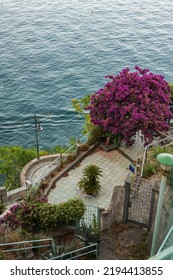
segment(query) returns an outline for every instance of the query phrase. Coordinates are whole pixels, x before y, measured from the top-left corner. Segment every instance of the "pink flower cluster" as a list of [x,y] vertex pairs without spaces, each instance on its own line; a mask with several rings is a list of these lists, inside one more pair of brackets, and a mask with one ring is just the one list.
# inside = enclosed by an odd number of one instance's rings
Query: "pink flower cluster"
[[133,145],[137,131],[141,131],[145,145],[149,143],[162,132],[168,131],[169,127],[169,121],[172,116],[170,109],[170,98],[171,90],[168,83],[164,79],[162,75],[152,73],[147,69],[142,69],[137,66],[135,66],[136,72],[130,72],[128,68],[123,69],[117,76],[105,76],[111,80],[100,90],[91,96],[89,108],[90,112],[91,121],[94,125],[98,125],[102,126],[105,132],[110,132],[115,135],[119,134],[126,142]]

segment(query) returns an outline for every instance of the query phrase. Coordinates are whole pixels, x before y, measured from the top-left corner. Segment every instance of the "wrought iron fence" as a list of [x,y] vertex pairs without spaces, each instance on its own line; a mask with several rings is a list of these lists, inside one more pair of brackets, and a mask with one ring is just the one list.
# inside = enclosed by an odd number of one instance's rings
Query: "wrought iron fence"
[[130,182],[125,182],[125,193],[124,212],[123,217],[124,223],[130,222],[136,224],[138,224],[142,226],[147,228],[149,230],[151,227],[153,212],[155,197],[155,191],[154,189],[148,181],[142,178],[138,178],[138,184],[135,184],[135,186],[132,185],[132,187]]
[[[85,211],[84,218],[81,220],[85,222],[84,223],[88,226],[92,225],[94,217],[95,217],[96,221],[99,227],[99,221],[100,217],[99,216],[98,205],[97,200],[92,196],[88,195],[84,195],[83,194],[82,199],[85,205]],[[81,221],[80,224],[81,226]]]

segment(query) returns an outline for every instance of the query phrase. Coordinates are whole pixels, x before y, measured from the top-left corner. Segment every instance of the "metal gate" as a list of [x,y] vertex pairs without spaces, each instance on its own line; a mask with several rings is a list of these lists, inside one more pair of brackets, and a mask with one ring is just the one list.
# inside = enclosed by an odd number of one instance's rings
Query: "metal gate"
[[96,199],[92,196],[88,195],[84,195],[82,198],[83,201],[85,205],[85,212],[83,220],[86,225],[89,226],[92,224],[93,220],[94,216],[96,220],[99,226],[99,216],[98,205]]
[[125,195],[124,212],[124,216],[123,218],[125,223],[129,223],[128,222],[141,225],[141,226],[145,227],[149,230],[151,227],[154,206],[155,196],[155,189],[151,186],[150,182],[142,178],[137,178],[132,186],[127,181],[125,184]]

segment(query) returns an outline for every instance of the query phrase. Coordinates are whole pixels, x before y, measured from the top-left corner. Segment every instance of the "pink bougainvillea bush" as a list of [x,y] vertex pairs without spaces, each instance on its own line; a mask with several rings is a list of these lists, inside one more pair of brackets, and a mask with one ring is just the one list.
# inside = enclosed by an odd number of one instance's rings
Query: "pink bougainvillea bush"
[[169,129],[169,121],[172,116],[170,109],[170,101],[171,90],[169,84],[164,79],[162,75],[152,73],[147,69],[142,69],[136,66],[134,72],[130,72],[129,68],[125,68],[117,76],[105,76],[111,80],[100,90],[91,96],[89,105],[91,122],[97,126],[101,126],[105,132],[109,132],[114,135],[121,135],[121,136],[127,144],[134,144],[136,133],[140,131],[145,145],[149,143],[162,132],[167,132]]

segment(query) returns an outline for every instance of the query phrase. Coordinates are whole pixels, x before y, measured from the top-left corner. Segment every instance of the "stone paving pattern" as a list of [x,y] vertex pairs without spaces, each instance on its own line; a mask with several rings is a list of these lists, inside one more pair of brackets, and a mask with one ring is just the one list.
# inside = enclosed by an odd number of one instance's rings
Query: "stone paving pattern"
[[[97,201],[99,208],[103,208],[106,210],[109,206],[111,199],[114,186],[123,185],[126,178],[129,173],[129,167],[130,161],[120,153],[116,149],[110,152],[106,152],[100,149],[90,155],[81,162],[79,166],[69,172],[67,176],[62,178],[56,182],[56,187],[49,192],[48,199],[49,203],[53,204],[57,204],[68,200],[75,197],[82,197],[84,194],[79,188],[77,184],[82,176],[82,171],[84,167],[90,164],[96,164],[102,169],[103,173],[103,177],[100,177],[101,188],[98,195],[95,197]],[[130,156],[133,160],[137,160],[138,156],[142,154],[143,148],[140,141],[136,143],[138,144],[131,147],[122,146],[121,149]]]

